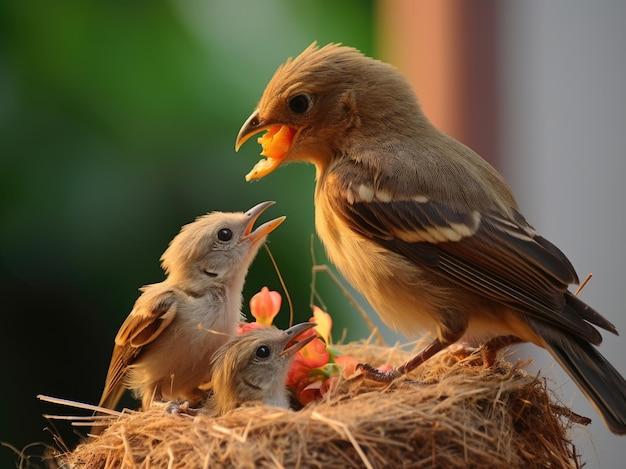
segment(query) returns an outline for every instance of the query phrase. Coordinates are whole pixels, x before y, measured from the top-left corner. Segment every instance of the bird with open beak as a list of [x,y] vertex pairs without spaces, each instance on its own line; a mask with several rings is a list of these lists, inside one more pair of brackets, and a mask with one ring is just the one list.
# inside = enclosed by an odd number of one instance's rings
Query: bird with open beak
[[236,149],[257,132],[268,131],[260,140],[265,158],[247,176],[247,180],[260,179],[288,161],[306,161],[316,166],[315,214],[317,231],[333,263],[368,300],[386,323],[406,334],[428,331],[434,340],[412,360],[384,374],[364,364],[361,368],[369,378],[387,382],[417,367],[427,359],[457,341],[471,339],[483,342],[487,357],[494,357],[497,349],[516,342],[530,342],[548,350],[596,406],[613,433],[626,433],[626,384],[621,374],[594,348],[603,340],[596,326],[617,334],[612,324],[567,290],[570,284],[578,283],[577,273],[561,250],[537,233],[520,212],[511,191],[496,170],[472,150],[435,128],[422,112],[408,81],[392,66],[367,57],[352,48],[332,44],[319,48],[314,43],[296,58],[287,60],[273,75],[256,108],[237,135]]
[[198,402],[205,394],[197,387],[210,380],[210,363],[213,353],[237,333],[237,324],[241,321],[242,291],[249,267],[267,236],[284,221],[285,217],[280,217],[267,222],[254,229],[255,221],[275,202],[262,202],[246,212],[231,213],[213,212],[198,218],[192,223],[184,226],[161,257],[162,265],[168,276],[163,282],[142,287],[140,296],[117,334],[100,406],[114,409],[126,388],[133,390],[146,409],[153,400],[162,400]]
[[271,327],[264,327],[247,332],[224,345],[214,354],[211,366],[212,371],[211,388],[213,393],[204,406],[204,411],[212,415],[221,415],[247,402],[258,402],[271,406],[289,408],[289,397],[286,385],[287,373],[296,353],[317,336],[313,335],[298,341],[299,336],[309,329],[315,327],[315,323],[308,322],[295,325],[284,331]]

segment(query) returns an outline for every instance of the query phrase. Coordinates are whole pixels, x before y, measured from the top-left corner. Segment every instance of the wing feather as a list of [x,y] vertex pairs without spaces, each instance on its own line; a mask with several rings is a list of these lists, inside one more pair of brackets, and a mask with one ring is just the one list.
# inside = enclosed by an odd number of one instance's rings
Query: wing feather
[[176,293],[172,289],[155,293],[148,286],[142,295],[137,301],[132,311],[122,325],[115,339],[115,344],[100,403],[101,406],[110,408],[114,407],[121,396],[127,369],[137,358],[145,346],[155,340],[171,323],[174,319],[176,314]]
[[[454,208],[420,195],[399,200],[378,200],[375,188],[352,193],[350,181],[342,181],[337,174],[327,182],[326,191],[340,215],[352,230],[462,286],[531,316],[536,319],[568,331],[595,344],[601,341],[600,333],[580,316],[568,314],[565,302],[568,285],[579,281],[570,262],[560,250],[543,238],[536,235],[534,230],[519,213],[506,214]],[[359,192],[368,194],[367,198],[360,197]]]

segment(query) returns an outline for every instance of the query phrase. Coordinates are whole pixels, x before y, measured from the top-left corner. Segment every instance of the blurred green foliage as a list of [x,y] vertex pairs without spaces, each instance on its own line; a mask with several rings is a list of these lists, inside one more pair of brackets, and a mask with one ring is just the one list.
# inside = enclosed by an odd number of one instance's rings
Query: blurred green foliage
[[[129,2],[113,1],[13,1],[0,2],[0,262],[2,309],[0,320],[0,349],[3,359],[2,395],[0,401],[0,439],[19,447],[34,441],[51,441],[40,413],[54,410],[35,401],[37,392],[88,402],[98,401],[115,332],[131,308],[140,285],[162,280],[158,258],[181,225],[210,210],[245,210],[261,200],[278,200],[266,217],[286,214],[289,221],[271,236],[271,247],[294,298],[298,320],[309,318],[310,242],[313,228],[313,167],[288,167],[255,184],[247,184],[242,177],[258,158],[259,146],[248,143],[238,155],[233,152],[234,137],[278,64],[305,48],[311,41],[347,43],[372,54],[373,1],[252,1],[151,0]],[[245,299],[264,285],[281,289],[265,253],[261,252],[248,278]],[[327,280],[319,282],[336,320],[335,336],[346,326],[353,312]],[[0,467],[10,467],[15,456],[4,450],[0,451]],[[365,332],[359,320],[350,326],[350,337],[361,337]],[[278,325],[286,325],[286,306]]]

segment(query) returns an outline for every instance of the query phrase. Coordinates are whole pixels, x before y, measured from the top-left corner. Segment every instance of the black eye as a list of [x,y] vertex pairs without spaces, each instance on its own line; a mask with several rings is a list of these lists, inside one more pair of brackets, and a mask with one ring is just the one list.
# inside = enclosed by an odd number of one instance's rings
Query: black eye
[[259,358],[263,358],[264,359],[269,357],[270,355],[270,349],[267,345],[262,345],[257,348],[256,352],[256,356]]
[[223,228],[219,230],[217,235],[219,240],[225,242],[231,240],[232,236],[232,231],[227,228]]
[[291,111],[297,114],[301,114],[305,113],[310,109],[311,105],[311,99],[308,95],[304,94],[300,94],[290,98],[288,105]]

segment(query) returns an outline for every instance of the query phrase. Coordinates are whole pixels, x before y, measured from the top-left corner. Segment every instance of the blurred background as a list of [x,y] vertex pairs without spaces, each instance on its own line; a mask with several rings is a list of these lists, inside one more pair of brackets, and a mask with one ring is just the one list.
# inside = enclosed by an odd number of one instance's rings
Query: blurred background
[[[251,143],[234,155],[234,138],[278,64],[313,42],[342,42],[397,65],[412,81],[427,113],[435,123],[479,152],[506,175],[529,221],[568,254],[582,278],[591,270],[595,277],[582,296],[625,332],[626,328],[625,250],[626,156],[626,3],[619,1],[554,0],[465,2],[461,0],[300,1],[160,0],[127,2],[17,1],[0,2],[0,294],[0,353],[4,364],[0,399],[0,440],[20,449],[31,442],[52,441],[40,414],[54,410],[34,400],[38,392],[85,402],[98,402],[116,330],[131,309],[141,285],[163,280],[158,258],[181,225],[210,210],[245,210],[261,200],[278,200],[266,217],[286,214],[289,221],[271,236],[270,246],[286,280],[300,320],[308,319],[311,259],[313,168],[301,165],[290,166],[257,183],[248,185],[242,178],[257,159],[259,148]],[[535,357],[534,368],[549,376],[558,395],[578,412],[594,419],[592,427],[574,430],[576,445],[590,467],[623,467],[624,445],[606,430],[586,400],[549,357],[533,348],[518,348],[518,357]],[[320,278],[320,292],[336,321],[335,336],[347,327],[349,340],[366,336],[368,331],[329,279]],[[281,290],[266,253],[261,251],[250,273],[244,295],[246,299],[263,286]],[[601,350],[625,374],[626,341],[607,336]],[[17,458],[7,449],[1,448],[0,467],[11,467]],[[288,314],[284,307],[277,325],[285,326]],[[388,339],[406,340],[385,329]],[[317,242],[318,261],[324,262],[323,251]]]

